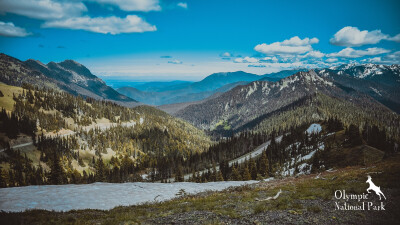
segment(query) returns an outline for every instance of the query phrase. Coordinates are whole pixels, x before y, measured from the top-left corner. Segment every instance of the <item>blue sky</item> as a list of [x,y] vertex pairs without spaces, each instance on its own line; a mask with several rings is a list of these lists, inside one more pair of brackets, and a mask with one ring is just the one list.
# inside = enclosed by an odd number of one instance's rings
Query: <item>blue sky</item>
[[392,64],[400,62],[400,2],[387,0],[373,1],[307,1],[291,0],[283,1],[191,0],[183,1],[161,0],[71,0],[0,0],[0,51],[22,60],[33,58],[45,63],[73,59],[85,65],[95,74],[108,79],[151,80],[197,80],[214,72],[224,72],[241,70],[258,74],[263,74],[289,68],[306,67],[322,67],[351,62]]

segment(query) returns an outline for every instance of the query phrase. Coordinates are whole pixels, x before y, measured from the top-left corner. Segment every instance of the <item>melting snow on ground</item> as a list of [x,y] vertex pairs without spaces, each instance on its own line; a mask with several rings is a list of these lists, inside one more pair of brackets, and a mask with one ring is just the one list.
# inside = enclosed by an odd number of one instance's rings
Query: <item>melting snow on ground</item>
[[95,209],[108,210],[118,206],[128,206],[148,202],[168,200],[174,198],[180,189],[184,189],[186,193],[192,194],[207,191],[205,190],[219,191],[232,186],[237,186],[258,182],[256,181],[228,181],[224,182],[194,183],[185,182],[175,183],[147,183],[141,182],[116,184],[114,183],[99,183],[75,185],[49,185],[3,188],[0,189],[0,210],[16,212],[31,209],[42,209],[60,211],[67,211],[75,209]]
[[322,128],[320,124],[311,124],[310,127],[305,131],[309,134],[314,133],[316,134],[321,132],[322,130]]

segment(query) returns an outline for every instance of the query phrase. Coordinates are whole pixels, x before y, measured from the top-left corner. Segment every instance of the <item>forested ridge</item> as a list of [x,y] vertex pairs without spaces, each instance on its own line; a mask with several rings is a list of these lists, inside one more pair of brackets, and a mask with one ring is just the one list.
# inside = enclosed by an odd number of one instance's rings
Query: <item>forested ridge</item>
[[[21,88],[2,85],[3,90],[0,99],[4,105],[0,112],[0,124],[1,144],[4,151],[0,153],[1,187],[41,184],[57,184],[103,182],[154,181],[169,182],[172,178],[176,181],[187,180],[197,182],[261,179],[310,173],[337,166],[337,162],[354,163],[366,163],[358,159],[365,158],[365,154],[373,154],[377,157],[388,157],[398,150],[400,120],[398,114],[365,98],[357,99],[357,95],[347,95],[343,98],[332,96],[318,91],[305,95],[278,109],[262,114],[239,127],[231,128],[229,119],[219,122],[215,129],[203,131],[184,121],[173,117],[164,112],[148,106],[129,108],[107,101],[102,101],[87,97],[76,96],[60,91],[23,84]],[[230,163],[231,161],[251,152],[259,146],[268,142],[266,148],[256,157]],[[10,144],[22,139],[32,141],[32,147],[14,150]],[[312,124],[321,124],[322,130],[312,134],[304,131]],[[353,160],[348,162],[341,154]],[[191,174],[188,178],[185,174]]]
[[[12,110],[2,109],[0,113],[0,132],[5,132],[1,142],[5,150],[2,154],[2,160],[3,180],[8,180],[14,176],[5,172],[24,174],[24,179],[16,181],[13,185],[21,185],[51,183],[73,183],[103,181],[117,182],[141,180],[140,174],[153,167],[157,167],[158,161],[167,158],[186,158],[193,152],[202,152],[211,144],[210,139],[201,131],[189,124],[154,108],[146,106],[141,106],[131,109],[109,102],[85,98],[51,90],[35,88],[26,84],[20,94],[14,94],[10,99],[15,103]],[[28,156],[24,153],[10,149],[7,140],[12,140],[23,135],[31,137],[36,149],[29,152]],[[42,175],[41,181],[31,182],[28,171],[39,170]]]

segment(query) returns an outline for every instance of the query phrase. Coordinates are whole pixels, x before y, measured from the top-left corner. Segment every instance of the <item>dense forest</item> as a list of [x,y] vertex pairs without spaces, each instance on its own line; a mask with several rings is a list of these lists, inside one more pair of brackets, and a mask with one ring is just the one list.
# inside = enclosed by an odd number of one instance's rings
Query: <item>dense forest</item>
[[[1,187],[5,187],[44,184],[58,184],[104,182],[153,181],[169,182],[171,177],[176,181],[185,181],[184,174],[191,174],[189,181],[197,182],[260,179],[305,173],[305,171],[318,171],[334,166],[329,159],[335,150],[335,146],[350,149],[357,146],[367,145],[383,151],[386,158],[398,150],[395,140],[397,130],[380,127],[378,122],[369,123],[345,117],[336,117],[334,112],[326,120],[318,116],[308,117],[304,120],[300,115],[310,115],[309,108],[300,106],[288,111],[276,112],[265,118],[260,118],[261,123],[252,130],[247,129],[225,138],[221,138],[216,142],[211,142],[203,132],[180,120],[172,117],[163,112],[150,107],[142,106],[131,109],[108,102],[74,96],[61,92],[36,88],[25,84],[22,94],[13,95],[14,107],[12,111],[1,109],[0,114],[0,131],[11,140],[24,135],[31,137],[37,157],[32,157],[25,151],[15,150],[7,143],[2,143],[5,149],[0,155],[1,170],[0,183]],[[243,163],[230,163],[230,161],[250,152],[267,141],[271,141],[259,157],[246,159]],[[304,132],[311,123],[320,123],[324,131],[316,133]],[[345,138],[331,140],[337,133]],[[105,120],[108,126],[96,126]],[[67,130],[71,132],[64,134],[58,132]],[[321,100],[325,96],[314,96]],[[311,160],[304,157],[311,154]],[[313,101],[312,97],[303,101]],[[329,104],[320,101],[319,105]],[[271,117],[277,119],[272,122]]]
[[[23,171],[29,171],[33,168],[43,169],[43,183],[55,183],[54,179],[48,177],[63,177],[55,179],[59,183],[106,181],[120,182],[130,180],[141,180],[140,175],[132,176],[134,171],[146,172],[146,168],[157,165],[157,160],[170,157],[183,158],[194,152],[201,152],[208,148],[211,142],[204,132],[183,121],[151,107],[141,106],[131,109],[110,102],[78,97],[62,92],[35,88],[29,85],[23,85],[24,89],[18,95],[13,93],[12,100],[14,104],[12,111],[1,109],[0,114],[0,132],[4,132],[6,138],[2,138],[2,148],[7,148],[1,154],[2,170],[12,172],[23,168],[13,160],[23,159],[24,167]],[[27,157],[10,148],[7,140],[13,140],[21,135],[30,137],[36,149],[30,152]],[[25,180],[18,179],[15,185],[33,184],[27,176],[28,173],[23,172]],[[56,176],[50,175],[50,171],[59,171]],[[4,180],[9,180],[8,176],[3,175]],[[114,174],[119,174],[119,178]]]

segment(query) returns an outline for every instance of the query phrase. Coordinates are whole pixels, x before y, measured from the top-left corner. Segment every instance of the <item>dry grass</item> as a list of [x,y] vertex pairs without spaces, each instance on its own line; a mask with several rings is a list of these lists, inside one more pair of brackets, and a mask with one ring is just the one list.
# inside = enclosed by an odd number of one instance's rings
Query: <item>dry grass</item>
[[[166,221],[176,216],[189,215],[201,212],[206,212],[221,218],[227,218],[241,220],[260,214],[277,211],[285,212],[293,216],[301,216],[308,213],[315,215],[328,214],[317,205],[302,205],[308,201],[332,201],[334,190],[339,189],[344,189],[352,193],[363,193],[367,187],[365,180],[367,174],[371,174],[375,183],[386,188],[400,189],[400,182],[398,178],[400,174],[400,154],[376,164],[374,167],[365,168],[358,166],[339,169],[333,172],[324,172],[319,175],[324,179],[314,179],[316,174],[267,182],[263,182],[248,186],[235,187],[219,192],[211,192],[182,197],[157,204],[153,203],[127,207],[118,207],[109,211],[93,210],[84,210],[72,211],[64,213],[35,210],[22,213],[0,213],[0,222],[19,223],[23,221],[27,224],[47,224],[51,223],[62,224],[123,224],[146,223],[150,221]],[[257,203],[256,199],[275,195],[280,188],[282,193],[279,199]],[[332,215],[328,215],[331,220]],[[375,174],[379,172],[379,176]]]
[[14,106],[15,102],[13,99],[13,93],[17,96],[23,92],[23,89],[19,87],[11,86],[5,84],[0,82],[0,90],[3,94],[5,96],[1,97],[0,98],[0,107],[4,108],[8,111],[12,111]]

